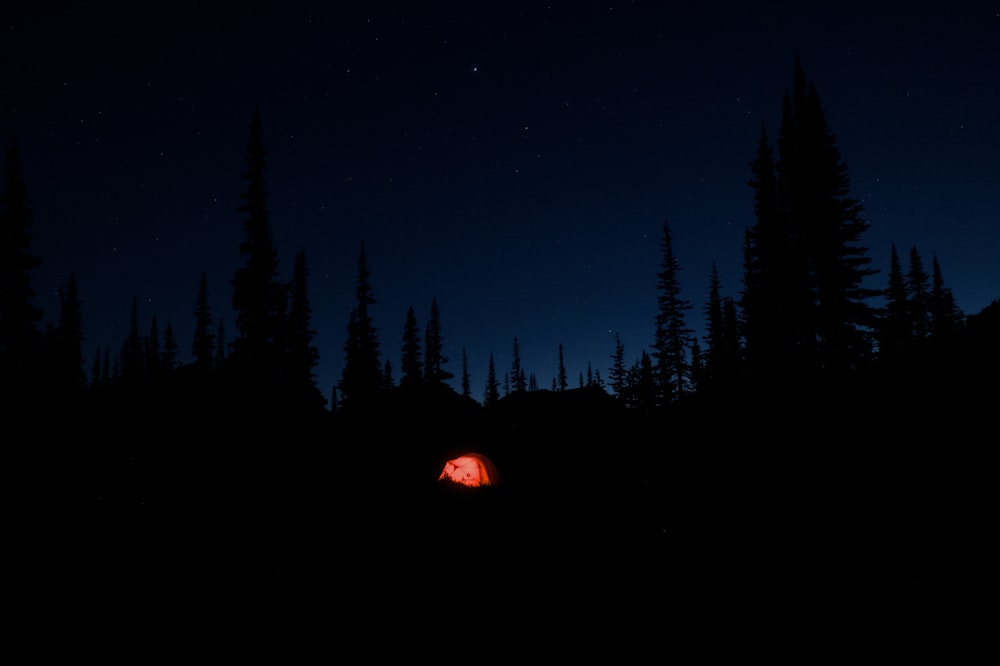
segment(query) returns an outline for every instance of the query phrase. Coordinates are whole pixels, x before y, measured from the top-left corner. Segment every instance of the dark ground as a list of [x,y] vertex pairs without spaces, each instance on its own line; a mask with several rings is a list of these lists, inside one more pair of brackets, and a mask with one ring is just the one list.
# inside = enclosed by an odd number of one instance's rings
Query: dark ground
[[[336,632],[345,638],[375,626],[502,627],[520,634],[573,626],[578,639],[596,627],[604,641],[623,634],[648,643],[703,635],[713,646],[753,636],[756,644],[789,636],[839,636],[848,642],[867,636],[911,646],[964,635],[962,646],[986,632],[989,618],[978,609],[995,603],[993,484],[978,425],[950,431],[950,441],[926,430],[923,442],[893,428],[893,437],[870,427],[863,439],[831,421],[819,441],[797,441],[798,425],[771,417],[730,423],[706,437],[703,426],[619,420],[620,414],[587,405],[581,418],[548,403],[491,421],[457,421],[437,437],[407,435],[413,423],[404,418],[362,435],[350,427],[288,433],[282,456],[243,437],[186,441],[172,437],[136,449],[111,440],[76,441],[67,466],[67,446],[51,445],[49,468],[56,471],[15,507],[25,529],[7,548],[15,553],[12,576],[27,587],[26,608],[85,616],[110,606],[116,623],[176,621],[292,625]],[[501,486],[476,489],[436,480],[446,460],[467,450],[489,454],[502,474]]]

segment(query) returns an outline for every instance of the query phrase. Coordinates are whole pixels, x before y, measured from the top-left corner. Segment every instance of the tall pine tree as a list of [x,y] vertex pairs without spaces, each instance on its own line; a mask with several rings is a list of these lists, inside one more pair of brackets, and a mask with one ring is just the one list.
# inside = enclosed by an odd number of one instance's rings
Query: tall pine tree
[[778,189],[776,162],[766,129],[762,127],[758,142],[757,155],[750,165],[751,177],[748,183],[753,190],[755,224],[745,232],[743,287],[740,298],[742,332],[746,350],[746,362],[749,371],[759,382],[767,376],[782,384],[799,373],[797,368],[803,365],[803,348],[808,335],[803,322],[793,314],[808,310],[810,300],[805,262],[798,248],[798,236],[791,232],[787,216],[783,214]]
[[215,351],[215,335],[213,331],[213,319],[208,297],[207,276],[203,271],[200,280],[195,309],[195,324],[192,347],[193,366],[203,372],[211,370],[213,366],[213,355]]
[[918,344],[926,340],[930,332],[930,314],[929,310],[930,292],[930,278],[924,267],[922,258],[917,248],[912,245],[909,255],[908,269],[906,275],[906,285],[912,338]]
[[135,296],[132,302],[128,335],[123,344],[121,355],[121,380],[128,389],[132,390],[142,386],[145,378],[144,345],[143,340],[139,332],[139,323],[137,299]]
[[861,202],[851,196],[849,175],[814,85],[807,81],[801,63],[797,57],[793,78],[792,106],[786,108],[779,144],[781,158],[778,163],[779,196],[793,233],[798,238],[808,271],[808,283],[811,289],[811,312],[801,314],[810,324],[810,346],[815,346],[815,367],[828,376],[842,376],[869,363],[872,355],[872,335],[876,322],[875,311],[867,302],[879,292],[864,285],[865,279],[877,273],[860,241],[868,229]]
[[705,322],[705,332],[704,339],[706,346],[703,358],[704,365],[698,386],[699,390],[711,389],[712,385],[718,384],[720,371],[723,363],[722,358],[725,346],[725,335],[723,317],[723,308],[721,292],[721,278],[718,271],[717,264],[713,262],[709,278],[709,298],[704,308]]
[[18,144],[16,138],[12,138],[8,148],[5,187],[0,202],[0,379],[4,399],[33,400],[30,394],[42,388],[35,383],[42,378],[41,361],[43,335],[38,326],[44,313],[34,305],[35,293],[32,284],[32,271],[42,264],[42,260],[31,252],[33,215],[21,166]]
[[615,396],[620,400],[624,401],[625,396],[624,393],[627,377],[628,369],[626,366],[625,351],[624,345],[621,340],[620,333],[616,331],[614,350],[611,357],[612,364],[609,370],[609,380],[611,388]]
[[909,351],[913,342],[913,328],[911,320],[908,291],[906,281],[895,243],[892,243],[890,249],[890,263],[887,278],[887,284],[883,292],[884,302],[880,312],[878,331],[878,354],[880,363],[884,365],[893,365]]
[[436,296],[432,298],[429,317],[425,329],[424,343],[425,359],[424,369],[426,382],[430,385],[439,385],[455,376],[445,368],[449,360],[444,354],[444,341],[440,318],[440,312]]
[[936,340],[943,340],[949,338],[958,328],[964,319],[964,314],[956,301],[950,288],[946,287],[938,258],[935,253],[932,257],[932,282],[929,306],[931,333],[931,337]]
[[668,222],[663,223],[660,247],[662,254],[660,269],[657,275],[657,312],[655,318],[655,330],[652,356],[654,376],[654,403],[659,406],[666,406],[678,399],[687,391],[689,379],[688,352],[692,342],[692,331],[686,324],[685,312],[691,308],[690,302],[682,298],[679,276],[680,265],[673,252],[671,231]]
[[422,385],[424,380],[422,350],[419,328],[413,307],[409,306],[404,323],[400,368],[401,374],[400,387],[414,387]]
[[779,158],[773,163],[773,174],[763,133],[757,159],[752,165],[756,221],[748,236],[745,258],[744,322],[748,359],[759,380],[769,371],[783,384],[796,377],[844,377],[870,362],[876,315],[868,300],[879,292],[864,285],[865,279],[877,272],[860,241],[868,227],[861,203],[850,196],[849,176],[814,85],[807,80],[799,58],[795,59],[792,94],[785,94],[778,141]]
[[66,287],[59,293],[60,309],[59,321],[54,337],[49,346],[49,356],[53,366],[52,382],[60,391],[73,393],[83,388],[86,380],[82,347],[83,337],[83,324],[82,305],[79,296],[75,272],[70,274]]
[[258,392],[266,386],[272,391],[277,389],[284,349],[285,288],[278,279],[278,258],[273,244],[265,184],[267,154],[263,143],[260,111],[254,110],[245,159],[246,169],[243,175],[246,185],[238,212],[244,215],[244,239],[240,246],[240,253],[246,263],[237,270],[231,282],[233,289],[232,303],[236,316],[237,337],[233,340],[230,364],[245,387],[250,381]]
[[312,327],[312,309],[309,297],[308,284],[309,269],[305,250],[300,250],[295,256],[292,278],[288,286],[288,302],[285,358],[282,365],[284,371],[283,383],[287,392],[287,398],[297,410],[315,411],[324,408],[325,398],[316,384],[316,376],[314,370],[319,361],[319,352],[314,343],[316,332]]
[[527,377],[521,363],[520,346],[517,336],[515,336],[512,345],[512,363],[511,376],[510,380],[512,384],[512,392],[523,392],[527,390]]
[[371,274],[366,255],[365,247],[362,242],[359,252],[355,290],[356,304],[350,313],[344,350],[345,360],[339,385],[340,400],[343,410],[371,406],[386,386],[382,365],[379,341],[369,308],[376,303],[371,282]]
[[485,383],[483,405],[488,407],[497,403],[500,398],[500,385],[497,377],[494,356],[492,351],[489,356],[487,372],[487,377]]
[[471,380],[469,371],[467,351],[463,345],[462,349],[461,372],[461,395],[468,398],[471,397]]
[[565,391],[568,386],[567,373],[564,361],[564,348],[561,342],[558,347],[558,358],[557,391]]
[[178,364],[177,353],[178,355],[178,345],[172,324],[169,320],[164,328],[164,333],[161,360],[161,366],[165,372],[169,373],[176,369]]

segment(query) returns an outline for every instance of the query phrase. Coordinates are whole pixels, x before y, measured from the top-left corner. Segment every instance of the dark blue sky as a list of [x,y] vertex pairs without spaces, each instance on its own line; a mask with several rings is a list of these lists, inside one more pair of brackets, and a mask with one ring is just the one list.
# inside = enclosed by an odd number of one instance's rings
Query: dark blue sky
[[[372,310],[385,357],[398,369],[405,310],[412,305],[422,329],[436,295],[455,388],[466,348],[474,397],[481,399],[491,351],[501,376],[510,369],[512,339],[519,339],[523,366],[546,389],[556,374],[560,343],[572,384],[589,364],[606,379],[618,331],[630,363],[652,344],[661,225],[670,222],[692,327],[700,332],[712,262],[721,270],[723,295],[738,295],[743,231],[753,221],[749,174],[762,124],[775,136],[797,53],[818,91],[871,229],[862,241],[877,268],[887,267],[892,241],[903,256],[915,245],[929,270],[935,254],[962,310],[974,314],[1000,295],[1000,6],[993,2],[958,2],[934,8],[879,9],[878,3],[826,5],[719,3],[677,10],[672,3],[331,3],[335,6],[251,2],[229,10],[177,3],[53,11],[38,7],[11,12],[1,29],[0,133],[17,137],[35,218],[33,250],[45,263],[34,275],[39,305],[50,319],[58,315],[57,291],[75,270],[83,302],[87,370],[98,346],[119,350],[135,297],[144,334],[155,314],[161,329],[169,320],[188,361],[199,277],[205,271],[214,313],[234,337],[229,280],[241,263],[242,218],[237,212],[251,115],[259,107],[268,154],[267,189],[282,278],[290,277],[295,252],[306,250],[320,363],[318,384],[326,396],[339,377],[360,245],[365,244],[378,303]],[[884,287],[884,271],[871,286]]]

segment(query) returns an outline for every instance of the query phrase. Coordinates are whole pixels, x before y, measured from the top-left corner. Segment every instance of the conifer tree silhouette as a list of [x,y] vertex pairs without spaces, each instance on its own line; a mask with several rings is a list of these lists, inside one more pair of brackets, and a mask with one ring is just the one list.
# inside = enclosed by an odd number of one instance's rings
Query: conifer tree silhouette
[[419,329],[413,307],[409,306],[404,324],[400,372],[401,370],[400,387],[413,387],[422,385],[424,380],[421,342]]
[[305,250],[300,250],[296,255],[293,266],[293,274],[287,290],[288,295],[287,328],[285,336],[286,346],[282,367],[284,372],[282,385],[287,392],[286,402],[296,410],[317,411],[325,405],[325,399],[318,387],[314,370],[319,361],[319,352],[314,343],[316,332],[312,327],[312,309],[309,297],[308,281],[309,271]]
[[123,344],[121,354],[121,381],[127,389],[135,389],[142,386],[145,378],[144,343],[139,331],[139,323],[137,297],[133,297],[128,334]]
[[33,215],[21,166],[19,148],[16,137],[12,137],[8,149],[4,188],[0,201],[0,389],[2,397],[20,404],[34,401],[35,393],[43,389],[37,382],[45,380],[40,375],[43,335],[39,326],[44,313],[33,304],[36,295],[32,283],[32,271],[41,265],[42,260],[31,252]]
[[565,391],[568,385],[567,376],[564,360],[564,348],[561,342],[558,347],[558,372],[557,379],[558,377],[557,390],[561,391]]
[[169,320],[164,328],[161,366],[165,372],[170,373],[176,369],[178,365],[178,343],[173,328],[172,324]]
[[721,290],[721,280],[718,270],[717,264],[713,262],[709,278],[709,293],[708,300],[704,308],[705,322],[705,331],[704,340],[706,344],[704,355],[704,373],[698,384],[699,391],[704,389],[711,385],[717,385],[720,380],[719,374],[723,363],[722,358],[725,346],[724,335],[723,308]]
[[689,376],[688,353],[692,340],[692,332],[686,322],[685,312],[691,308],[690,303],[682,297],[679,275],[680,265],[673,252],[671,231],[668,222],[663,222],[660,246],[662,254],[660,269],[657,275],[657,301],[658,307],[655,318],[655,329],[653,347],[655,405],[666,406],[677,400],[689,389]]
[[912,246],[909,253],[908,269],[906,275],[906,284],[908,311],[912,338],[917,345],[927,339],[931,329],[929,308],[930,294],[930,278],[924,267],[922,258],[916,246]]
[[894,364],[912,347],[913,333],[907,285],[895,243],[892,243],[890,249],[890,263],[887,276],[887,285],[883,291],[884,301],[880,314],[877,337],[878,343],[878,355],[880,363],[885,366]]
[[512,345],[512,361],[511,376],[510,380],[512,383],[511,392],[523,392],[527,390],[527,385],[526,374],[521,364],[520,347],[518,338],[515,335]]
[[744,321],[748,360],[759,380],[767,373],[777,375],[777,382],[785,384],[794,377],[845,378],[871,362],[876,313],[867,301],[879,292],[864,285],[865,278],[877,273],[860,241],[868,227],[861,203],[850,196],[850,179],[814,84],[807,80],[799,57],[795,57],[792,91],[785,94],[778,140],[779,160],[773,161],[763,130],[756,160],[752,164],[756,222],[748,234],[745,255]]
[[376,303],[371,282],[371,274],[366,255],[364,242],[359,251],[355,289],[356,305],[350,312],[344,349],[345,360],[339,387],[341,403],[345,410],[372,406],[385,388],[385,374],[382,368],[380,345],[369,307]]
[[719,371],[724,389],[728,390],[737,386],[741,380],[744,370],[744,352],[741,340],[736,300],[730,296],[725,296],[723,300],[723,350],[720,356],[721,367]]
[[82,347],[83,339],[83,322],[82,303],[79,296],[75,271],[70,275],[65,288],[59,293],[60,309],[59,322],[55,329],[53,338],[49,345],[49,354],[53,369],[51,380],[55,389],[66,399],[70,400],[74,399],[72,395],[85,387],[86,380]]
[[453,373],[444,368],[450,360],[444,355],[444,340],[440,317],[440,312],[436,296],[431,300],[430,312],[425,329],[424,342],[424,359],[425,379],[429,385],[439,385],[454,377]]
[[487,375],[484,392],[483,405],[487,407],[496,404],[500,398],[500,385],[497,376],[493,353],[490,352],[487,371]]
[[950,338],[963,322],[964,314],[956,301],[950,288],[946,287],[938,258],[935,253],[932,257],[932,281],[931,292],[928,306],[930,315],[931,335],[934,340],[944,340]]
[[709,298],[704,308],[705,322],[705,350],[697,361],[700,367],[696,368],[694,349],[692,346],[692,372],[699,374],[695,383],[699,393],[709,393],[716,396],[727,394],[732,390],[741,371],[742,359],[739,337],[739,329],[734,298],[721,296],[722,285],[717,265],[713,262],[709,278]]
[[796,250],[795,239],[780,208],[775,158],[766,129],[762,126],[758,142],[757,155],[751,163],[751,178],[748,184],[753,190],[755,223],[745,231],[743,251],[744,257],[743,287],[739,303],[742,314],[742,329],[746,350],[746,362],[749,373],[759,381],[770,377],[779,385],[797,374],[803,362],[802,339],[807,336],[802,323],[793,315],[808,308],[810,300],[805,262]]
[[624,401],[625,397],[624,393],[627,377],[628,369],[626,365],[624,345],[620,337],[620,333],[616,331],[614,349],[612,356],[612,365],[609,370],[609,380],[612,391],[617,398]]
[[471,397],[471,380],[469,372],[468,359],[466,347],[462,346],[461,376],[461,395],[467,398]]
[[263,142],[260,109],[254,109],[245,159],[246,169],[243,174],[246,184],[238,211],[243,214],[244,238],[240,246],[240,254],[245,260],[244,265],[236,270],[231,282],[233,288],[232,303],[236,316],[237,337],[231,343],[230,366],[237,375],[242,386],[258,398],[265,386],[273,393],[281,373],[281,362],[284,350],[285,286],[278,281],[278,261],[272,238],[265,182],[267,155]]
[[192,355],[194,367],[203,372],[207,372],[213,368],[216,341],[216,337],[213,331],[213,319],[208,297],[207,275],[203,271],[200,278],[195,310],[195,324],[192,345]]

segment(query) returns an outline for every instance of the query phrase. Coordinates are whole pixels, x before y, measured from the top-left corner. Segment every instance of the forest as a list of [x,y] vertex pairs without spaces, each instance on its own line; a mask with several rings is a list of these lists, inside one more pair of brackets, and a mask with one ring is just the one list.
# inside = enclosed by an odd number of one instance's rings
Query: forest
[[[417,584],[426,593],[450,572],[487,567],[507,570],[494,584],[547,576],[568,588],[578,583],[575,572],[588,570],[586,585],[622,592],[634,584],[656,589],[760,585],[761,575],[787,591],[803,581],[827,591],[879,587],[914,600],[930,587],[941,593],[963,586],[980,551],[978,531],[985,510],[987,454],[995,448],[1000,301],[969,315],[958,308],[935,256],[928,266],[916,248],[892,260],[881,291],[862,286],[873,271],[863,238],[867,225],[817,96],[799,66],[775,143],[763,127],[750,173],[755,223],[745,234],[743,285],[737,298],[722,298],[715,280],[707,304],[683,301],[669,225],[664,224],[650,349],[629,364],[619,343],[578,386],[561,371],[545,388],[521,369],[515,337],[511,369],[490,367],[482,400],[475,398],[464,365],[445,357],[436,301],[423,331],[410,310],[402,347],[390,354],[371,321],[371,272],[364,246],[360,248],[341,379],[330,397],[318,389],[306,257],[298,255],[290,281],[279,281],[266,204],[265,161],[259,115],[252,118],[245,161],[243,265],[231,278],[236,330],[229,341],[208,305],[205,283],[194,301],[195,339],[177,341],[170,327],[142,326],[134,314],[120,350],[102,349],[90,360],[81,348],[85,301],[72,276],[61,295],[61,311],[49,322],[35,304],[30,273],[44,260],[31,250],[32,208],[15,139],[10,144],[0,218],[0,358],[6,469],[16,478],[23,515],[45,510],[66,523],[65,546],[103,555],[76,559],[73,570],[118,579],[124,570],[167,587],[182,580],[235,582],[250,574],[271,591],[303,584],[334,585],[335,576],[379,566],[392,585]],[[470,490],[437,480],[443,463],[472,442],[497,464],[503,484]],[[703,315],[706,334],[695,338],[690,322]]]

